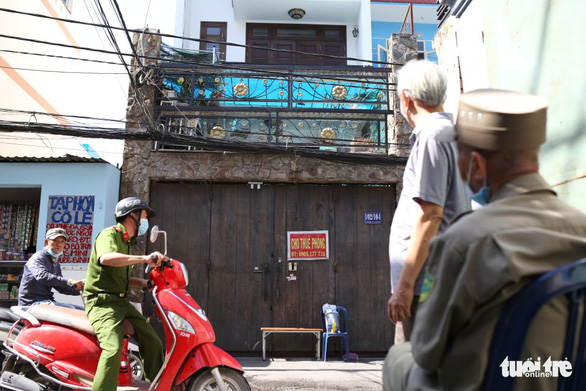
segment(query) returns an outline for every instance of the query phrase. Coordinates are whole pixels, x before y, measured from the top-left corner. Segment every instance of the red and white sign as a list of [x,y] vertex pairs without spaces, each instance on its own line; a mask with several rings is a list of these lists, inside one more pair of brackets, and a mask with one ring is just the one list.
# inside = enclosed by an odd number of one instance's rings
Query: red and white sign
[[322,231],[287,231],[288,247],[287,256],[288,260],[329,260],[329,237],[327,229]]
[[50,195],[49,199],[46,229],[57,228],[64,228],[68,236],[68,240],[62,255],[59,259],[59,263],[88,263],[91,253],[95,196],[72,196]]

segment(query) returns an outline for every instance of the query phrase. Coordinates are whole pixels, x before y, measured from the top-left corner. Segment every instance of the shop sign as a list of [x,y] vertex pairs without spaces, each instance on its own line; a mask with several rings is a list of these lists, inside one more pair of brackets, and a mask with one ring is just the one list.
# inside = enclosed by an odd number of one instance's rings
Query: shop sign
[[68,236],[67,244],[62,256],[59,259],[60,263],[88,263],[91,254],[95,196],[69,196],[55,195],[49,197],[47,223],[46,230],[58,227],[65,229]]

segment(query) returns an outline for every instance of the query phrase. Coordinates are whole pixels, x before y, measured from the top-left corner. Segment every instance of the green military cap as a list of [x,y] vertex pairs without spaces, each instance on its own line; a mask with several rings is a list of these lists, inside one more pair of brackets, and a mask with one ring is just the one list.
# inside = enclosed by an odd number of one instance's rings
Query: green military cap
[[476,148],[494,151],[511,151],[537,148],[546,141],[546,118],[547,102],[536,96],[524,93],[503,90],[489,89],[480,89],[463,94],[460,99],[456,125],[456,136],[458,142]]

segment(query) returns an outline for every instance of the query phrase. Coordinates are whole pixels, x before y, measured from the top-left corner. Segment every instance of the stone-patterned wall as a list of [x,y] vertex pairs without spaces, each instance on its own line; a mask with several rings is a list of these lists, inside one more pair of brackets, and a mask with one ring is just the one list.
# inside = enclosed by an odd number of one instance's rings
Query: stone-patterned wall
[[213,152],[160,152],[151,150],[151,142],[128,140],[125,144],[121,189],[122,196],[134,195],[148,200],[150,182],[154,181],[231,182],[297,183],[390,184],[395,184],[401,180],[403,169],[402,165],[392,163],[386,164],[359,164],[333,161],[290,155],[251,153]]
[[[392,145],[390,149],[390,154],[398,156],[408,156],[410,152],[410,145],[409,138],[413,129],[400,113],[400,105],[397,92],[394,91],[388,95],[392,98],[393,109],[395,114],[389,117],[389,122],[388,127],[390,131]],[[417,40],[415,36],[410,34],[397,34],[393,33],[388,41],[391,56],[390,61],[392,70],[391,74],[392,80],[389,82],[397,84],[396,74],[401,66],[396,64],[403,64],[409,61],[417,58]]]
[[[151,74],[143,74],[134,57],[132,63],[133,74],[138,76],[134,78],[135,85],[129,85],[127,113],[127,128],[147,131],[153,127],[154,122],[154,108],[155,84],[151,79]],[[137,196],[148,202],[148,186],[149,180],[142,165],[147,166],[150,153],[150,142],[133,142],[126,139],[123,154],[123,162],[121,170],[120,198],[131,196]],[[135,33],[133,37],[133,43],[138,54],[150,58],[145,65],[156,63],[152,59],[160,57],[161,37],[156,35]]]

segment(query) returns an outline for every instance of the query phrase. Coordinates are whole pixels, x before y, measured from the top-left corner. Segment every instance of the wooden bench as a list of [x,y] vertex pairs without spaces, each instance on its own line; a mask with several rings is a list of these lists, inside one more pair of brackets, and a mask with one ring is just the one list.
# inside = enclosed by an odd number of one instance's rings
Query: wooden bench
[[261,327],[260,329],[262,332],[262,357],[263,361],[266,360],[266,337],[273,333],[309,333],[314,334],[317,340],[316,345],[316,359],[320,360],[321,341],[322,333],[322,328],[302,328],[280,327]]

